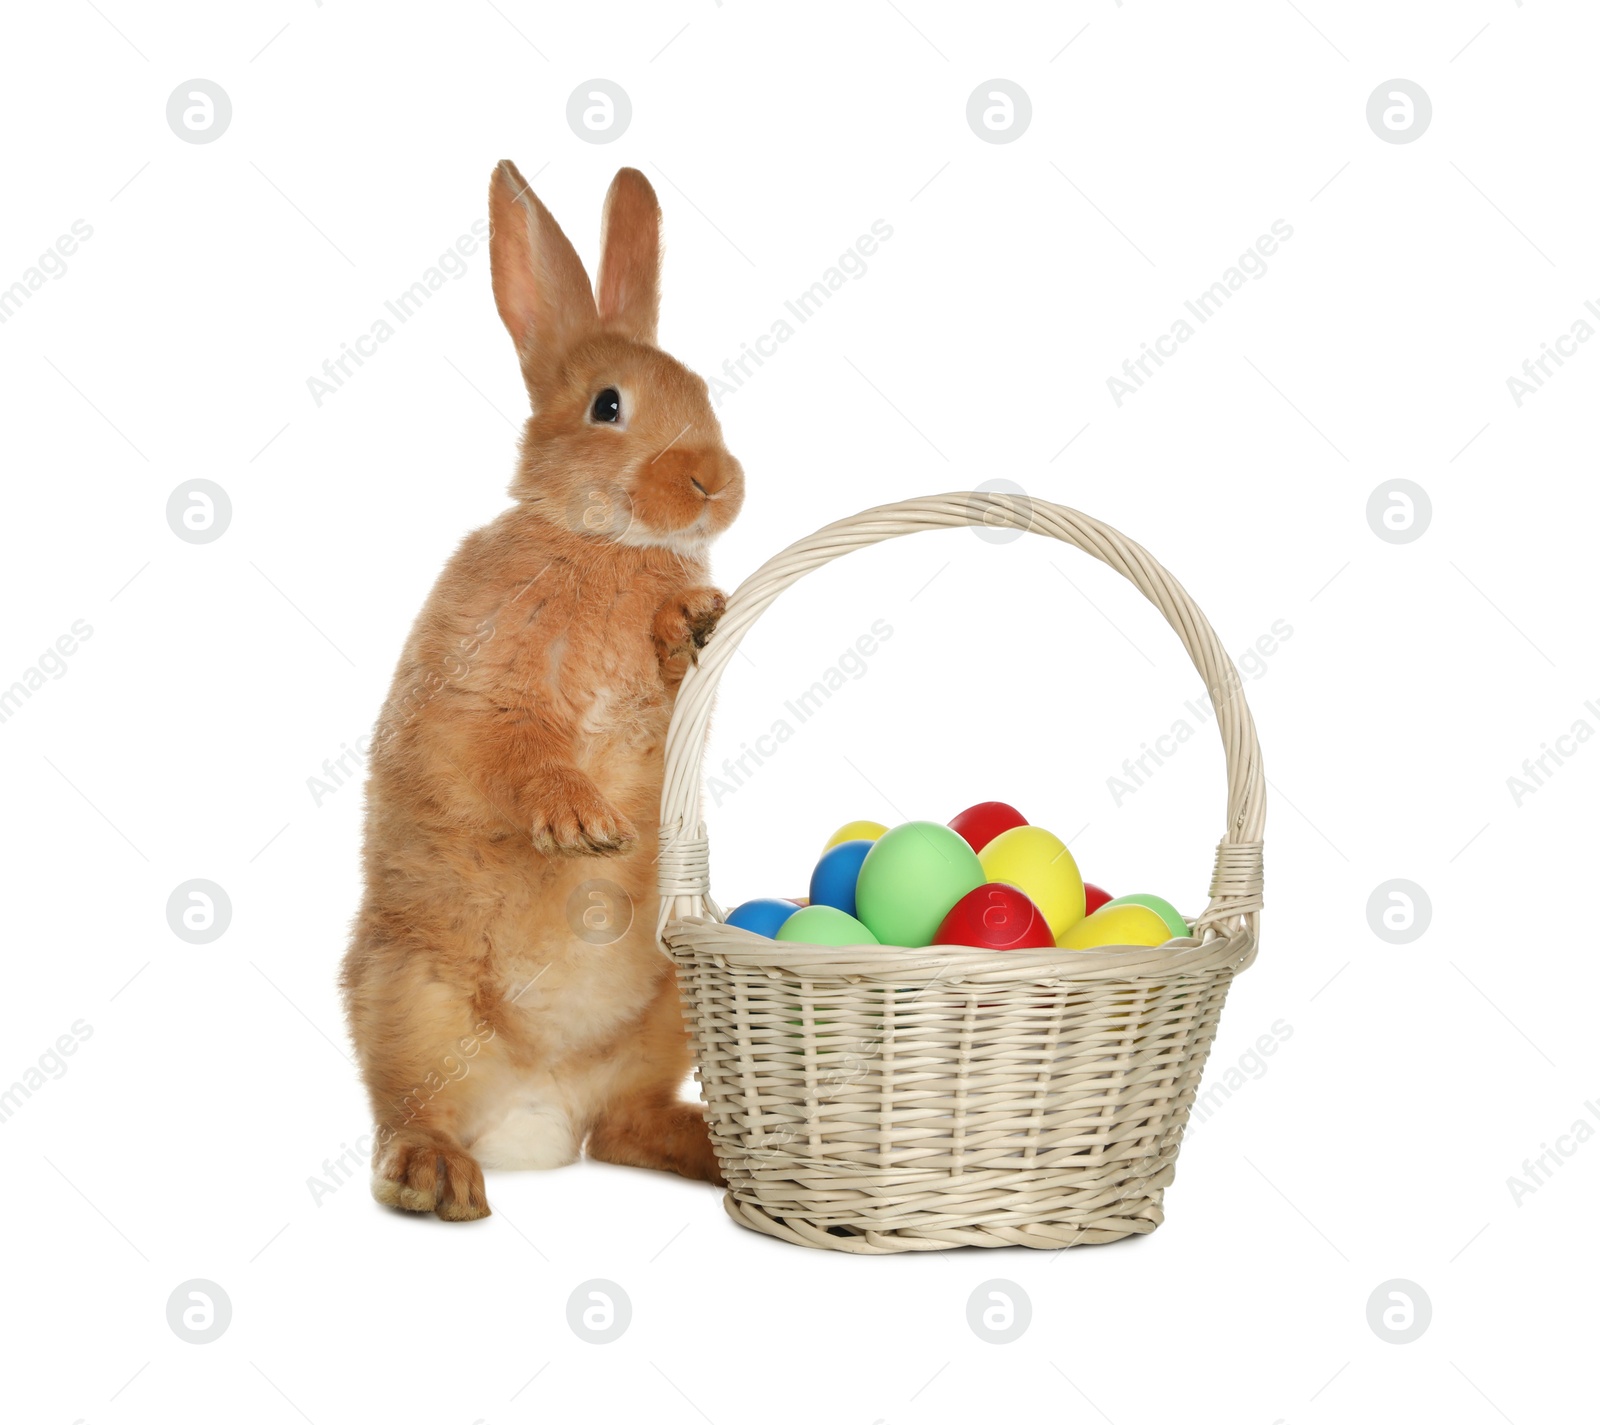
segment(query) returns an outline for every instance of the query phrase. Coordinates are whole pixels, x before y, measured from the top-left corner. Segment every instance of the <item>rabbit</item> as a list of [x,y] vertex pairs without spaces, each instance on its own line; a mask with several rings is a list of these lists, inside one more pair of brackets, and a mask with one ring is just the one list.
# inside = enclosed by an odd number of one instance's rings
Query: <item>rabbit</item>
[[588,1156],[722,1183],[701,1107],[677,1097],[692,1060],[672,966],[656,945],[655,857],[665,737],[678,686],[724,610],[724,596],[708,583],[707,546],[741,510],[744,470],[728,451],[704,381],[657,347],[661,212],[650,182],[636,169],[619,170],[605,199],[597,290],[561,229],[509,160],[496,167],[490,185],[492,289],[531,400],[507,511],[463,541],[435,584],[407,640],[371,746],[363,859],[366,887],[340,977],[348,1021],[375,1118],[372,1191],[379,1203],[460,1222],[489,1215],[483,1168],[554,1168]]

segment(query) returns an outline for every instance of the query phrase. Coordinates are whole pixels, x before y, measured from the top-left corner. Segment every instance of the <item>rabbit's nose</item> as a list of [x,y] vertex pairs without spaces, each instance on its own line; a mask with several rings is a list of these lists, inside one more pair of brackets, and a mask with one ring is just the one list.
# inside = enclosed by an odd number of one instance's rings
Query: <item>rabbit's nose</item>
[[681,490],[687,484],[705,500],[715,500],[732,478],[726,459],[717,450],[679,445],[661,453],[647,468],[651,476]]
[[691,479],[691,483],[706,499],[715,499],[729,483],[731,476],[726,459],[717,452],[709,451],[703,454]]

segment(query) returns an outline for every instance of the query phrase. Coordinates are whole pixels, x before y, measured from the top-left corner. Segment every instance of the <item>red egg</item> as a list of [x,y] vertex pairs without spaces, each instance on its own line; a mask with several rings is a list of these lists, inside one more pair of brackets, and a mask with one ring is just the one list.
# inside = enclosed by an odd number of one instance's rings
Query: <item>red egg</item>
[[947,824],[965,839],[975,852],[981,851],[987,844],[1004,831],[1028,824],[1025,817],[1013,807],[1002,802],[992,801],[973,805],[960,813]]
[[1094,884],[1084,882],[1085,902],[1085,918],[1093,913],[1112,899],[1110,893]]
[[1002,950],[1055,947],[1055,939],[1044,916],[1030,898],[1013,886],[995,882],[982,885],[964,895],[948,913],[936,932],[932,944],[955,945]]

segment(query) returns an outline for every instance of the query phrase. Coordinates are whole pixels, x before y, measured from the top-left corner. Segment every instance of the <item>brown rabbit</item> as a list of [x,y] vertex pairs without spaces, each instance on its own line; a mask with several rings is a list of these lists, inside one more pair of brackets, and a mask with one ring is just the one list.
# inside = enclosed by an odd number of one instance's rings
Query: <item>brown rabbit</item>
[[508,511],[463,542],[435,585],[407,641],[372,745],[364,855],[366,889],[341,977],[349,1021],[377,1123],[372,1192],[380,1202],[457,1221],[489,1214],[481,1168],[549,1168],[573,1162],[585,1140],[591,1157],[721,1182],[700,1107],[677,1098],[690,1058],[671,966],[655,945],[655,850],[665,735],[678,684],[725,607],[707,580],[706,545],[735,519],[743,499],[743,469],[725,449],[704,381],[658,349],[660,210],[649,181],[632,168],[618,171],[604,205],[598,297],[566,236],[509,161],[490,179],[491,263],[495,303],[514,341],[531,403]]

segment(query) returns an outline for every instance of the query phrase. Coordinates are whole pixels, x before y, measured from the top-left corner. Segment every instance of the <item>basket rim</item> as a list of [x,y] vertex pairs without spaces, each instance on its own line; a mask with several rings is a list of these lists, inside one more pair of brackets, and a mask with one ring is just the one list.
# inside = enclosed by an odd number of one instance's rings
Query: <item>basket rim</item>
[[926,987],[940,981],[948,987],[991,987],[1048,982],[1137,982],[1169,980],[1174,977],[1238,973],[1253,963],[1258,946],[1256,930],[1248,924],[1203,940],[1192,937],[1176,938],[1159,947],[1118,947],[1084,951],[1053,949],[996,951],[992,949],[958,946],[905,947],[882,945],[832,947],[773,940],[704,915],[670,920],[661,938],[676,962],[691,960],[698,954],[712,954],[726,967],[806,980],[903,986],[908,979],[921,979]]

